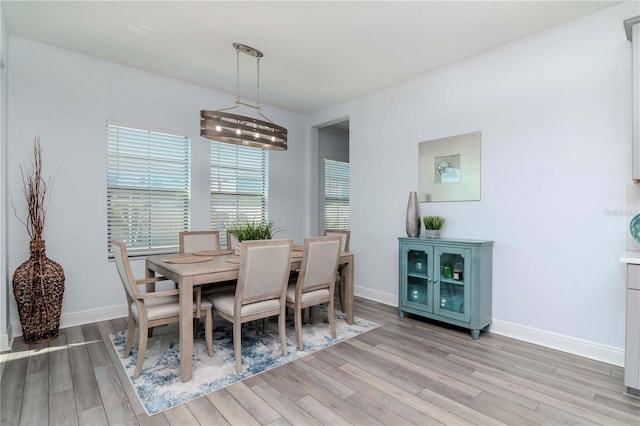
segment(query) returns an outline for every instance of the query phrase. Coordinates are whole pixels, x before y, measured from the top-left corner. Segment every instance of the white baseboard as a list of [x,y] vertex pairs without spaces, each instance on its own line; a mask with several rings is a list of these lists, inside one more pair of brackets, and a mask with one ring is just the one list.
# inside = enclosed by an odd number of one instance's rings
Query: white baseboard
[[12,339],[8,332],[7,334],[0,335],[0,352],[2,352],[10,350],[12,346]]
[[[591,342],[528,327],[493,319],[490,332],[497,334],[569,353],[576,355],[622,367],[624,366],[624,348],[618,348]],[[396,295],[356,286],[354,290],[355,295],[359,297],[392,306],[398,307],[398,296]]]
[[622,367],[624,366],[624,348],[620,348],[599,344],[584,340],[557,334],[533,328],[510,323],[493,319],[490,332],[494,333],[565,352],[599,361]]
[[[102,321],[128,316],[127,305],[121,305],[88,311],[78,312],[66,315],[61,315],[60,322],[60,328],[67,328]],[[14,337],[23,335],[20,322],[11,323],[11,335]]]
[[391,306],[396,307],[398,306],[398,296],[384,292],[379,291],[357,286],[355,286],[354,291],[355,296],[361,297],[365,299]]

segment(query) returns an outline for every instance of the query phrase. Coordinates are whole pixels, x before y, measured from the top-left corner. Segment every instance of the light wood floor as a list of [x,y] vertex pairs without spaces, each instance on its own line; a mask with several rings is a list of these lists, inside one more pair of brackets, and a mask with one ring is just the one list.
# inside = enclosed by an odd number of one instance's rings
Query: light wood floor
[[2,354],[1,411],[2,425],[192,425],[261,425],[343,425],[475,424],[540,425],[569,424],[640,425],[640,400],[623,395],[622,368],[484,332],[475,343],[467,331],[452,329],[414,317],[398,320],[396,309],[356,298],[356,315],[382,323],[380,328],[301,359],[245,380],[153,417],[147,416],[135,396],[107,337],[110,332],[127,328],[124,319],[101,322],[62,330],[56,340],[42,346],[28,347],[18,339],[11,353]]

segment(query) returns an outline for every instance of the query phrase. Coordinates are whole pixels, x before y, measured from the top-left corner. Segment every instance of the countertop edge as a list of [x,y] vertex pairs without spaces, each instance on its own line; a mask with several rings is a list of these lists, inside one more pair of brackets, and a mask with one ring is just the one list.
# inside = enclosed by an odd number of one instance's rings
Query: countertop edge
[[633,264],[640,264],[640,251],[627,251],[623,256],[619,257],[619,261],[622,263]]

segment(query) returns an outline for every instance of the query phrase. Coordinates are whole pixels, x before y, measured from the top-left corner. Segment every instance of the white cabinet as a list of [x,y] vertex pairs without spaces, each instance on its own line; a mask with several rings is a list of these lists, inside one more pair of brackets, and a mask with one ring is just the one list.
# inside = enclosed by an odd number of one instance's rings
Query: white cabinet
[[626,322],[625,355],[624,386],[627,392],[640,397],[640,264],[629,263],[627,266],[627,289]]

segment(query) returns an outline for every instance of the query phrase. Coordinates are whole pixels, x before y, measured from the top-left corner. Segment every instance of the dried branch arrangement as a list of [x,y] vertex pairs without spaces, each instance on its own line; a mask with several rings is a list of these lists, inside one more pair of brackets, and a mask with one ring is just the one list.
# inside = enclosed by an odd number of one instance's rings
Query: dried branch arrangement
[[39,137],[36,137],[34,141],[34,150],[33,161],[28,171],[26,171],[21,167],[21,171],[23,183],[23,190],[28,208],[28,214],[27,221],[20,219],[14,206],[14,211],[19,221],[25,225],[28,233],[32,240],[41,240],[45,222],[47,208],[51,198],[46,195],[52,183],[52,179],[45,180],[42,176],[42,152]]

